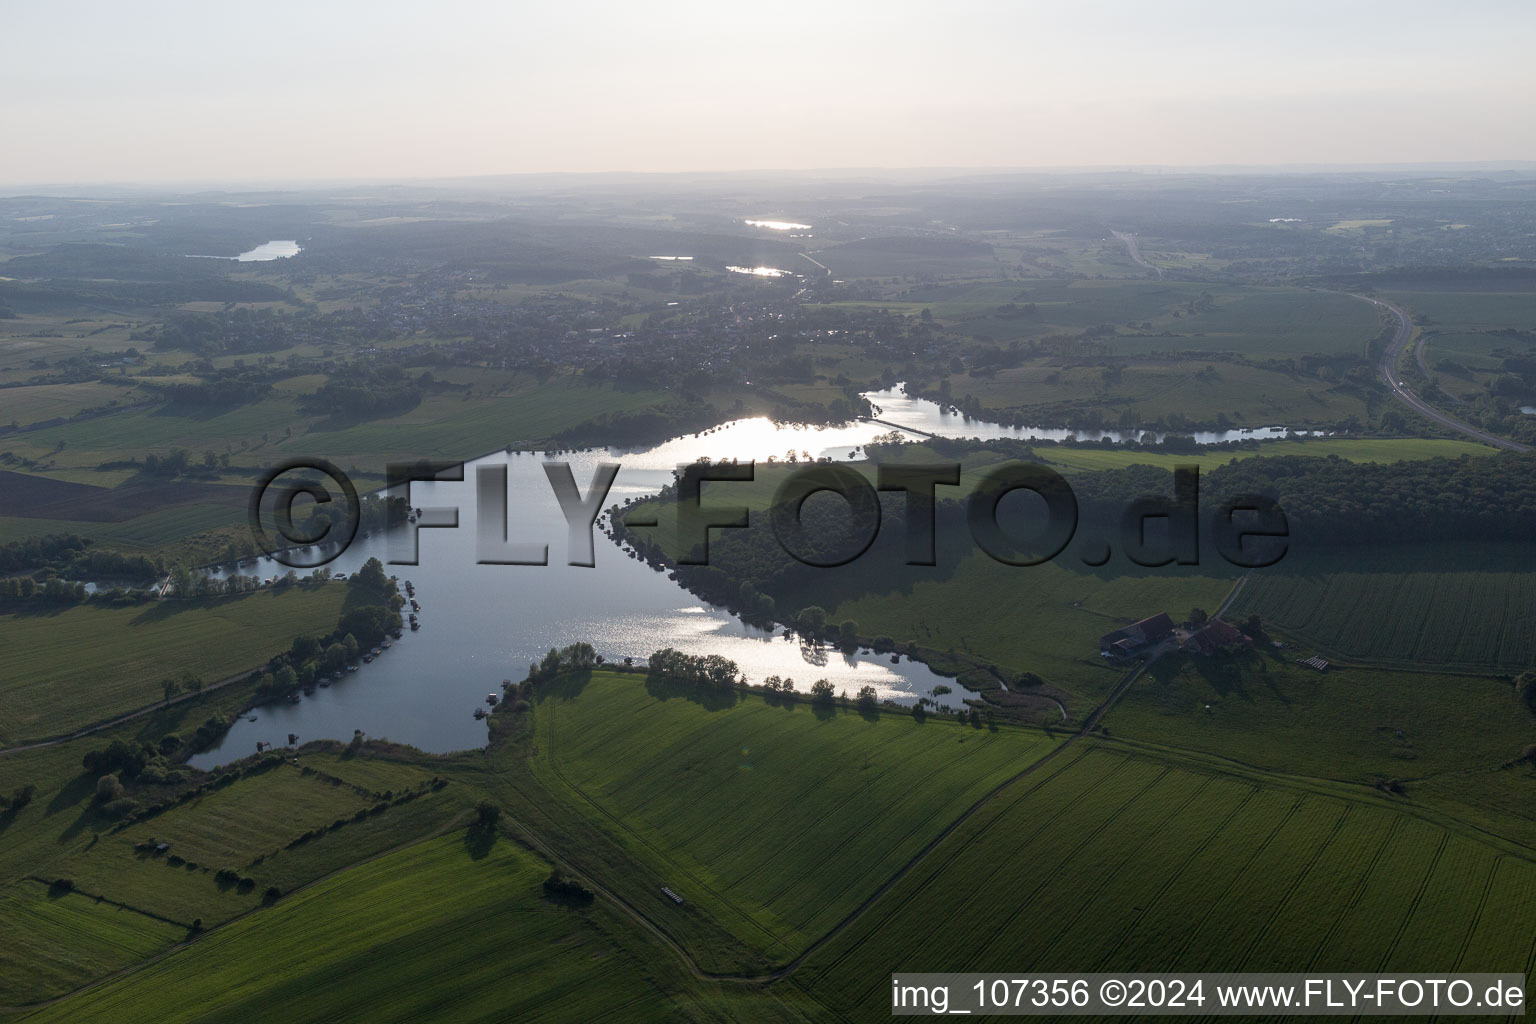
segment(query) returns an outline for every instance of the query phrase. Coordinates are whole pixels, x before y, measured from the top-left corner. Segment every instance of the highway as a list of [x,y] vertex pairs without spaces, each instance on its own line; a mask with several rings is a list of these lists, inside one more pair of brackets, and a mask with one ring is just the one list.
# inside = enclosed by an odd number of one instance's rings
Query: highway
[[1112,229],[1112,234],[1126,246],[1130,257],[1134,263],[1153,271],[1160,280],[1164,277],[1162,269],[1146,260],[1139,248],[1139,244],[1134,233],[1117,231]]
[[1452,430],[1476,440],[1505,450],[1527,452],[1532,449],[1528,446],[1476,428],[1436,408],[1407,388],[1398,378],[1397,366],[1405,349],[1412,337],[1412,323],[1404,310],[1392,303],[1361,294],[1349,293],[1354,297],[1387,311],[1396,319],[1397,326],[1378,367],[1379,375],[1394,397],[1420,414]]

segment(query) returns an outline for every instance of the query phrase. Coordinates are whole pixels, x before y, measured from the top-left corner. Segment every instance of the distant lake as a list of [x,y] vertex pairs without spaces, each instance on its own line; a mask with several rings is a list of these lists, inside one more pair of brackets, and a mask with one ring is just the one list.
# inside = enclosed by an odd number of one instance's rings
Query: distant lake
[[759,227],[779,231],[797,231],[810,230],[813,225],[801,223],[777,220],[746,219],[742,222],[749,226]]
[[784,270],[766,266],[748,267],[729,265],[725,268],[731,272],[756,276],[775,278],[785,276],[788,272]]
[[296,240],[271,240],[232,257],[219,256],[194,255],[190,258],[222,259],[242,262],[261,262],[289,258],[298,254],[302,249]]

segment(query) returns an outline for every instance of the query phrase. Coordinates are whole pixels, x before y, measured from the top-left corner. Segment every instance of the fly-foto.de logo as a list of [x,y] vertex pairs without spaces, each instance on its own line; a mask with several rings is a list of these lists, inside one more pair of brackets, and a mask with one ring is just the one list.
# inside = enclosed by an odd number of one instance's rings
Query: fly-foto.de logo
[[[1115,546],[1137,566],[1199,565],[1203,534],[1220,557],[1241,569],[1276,565],[1288,552],[1289,524],[1276,499],[1259,493],[1223,497],[1202,519],[1198,466],[1175,467],[1172,495],[1149,494],[1128,500],[1108,528],[1099,515],[1096,534],[1079,533],[1084,517],[1070,482],[1046,465],[1017,461],[987,467],[961,496],[966,539],[992,559],[1011,566],[1034,566],[1056,559],[1076,541],[1076,556],[1091,568],[1107,564]],[[880,493],[891,494],[899,508],[906,566],[935,566],[943,488],[961,488],[961,464],[875,464],[873,475],[830,462],[773,472],[782,477],[764,514],[780,549],[799,563],[817,567],[844,566],[864,556],[880,535],[884,518]],[[312,569],[336,559],[356,537],[365,508],[348,476],[324,459],[301,459],[274,468],[255,486],[249,504],[252,535],[259,548],[285,565]],[[756,463],[697,463],[680,466],[675,476],[670,546],[683,565],[708,565],[711,531],[751,528],[755,512],[746,505],[729,503],[731,486],[756,482]],[[416,565],[419,558],[419,530],[460,528],[459,505],[414,505],[410,488],[417,483],[464,481],[464,464],[423,461],[389,464],[383,507],[401,512],[387,519],[389,564]],[[475,466],[475,563],[483,565],[548,566],[550,538],[520,539],[505,463]],[[545,461],[542,469],[567,526],[567,565],[595,566],[594,526],[621,467],[619,463],[598,463],[584,492],[567,462]],[[806,503],[825,493],[842,501],[836,550],[827,550],[824,525],[807,523]],[[306,530],[295,524],[294,505],[304,495],[325,513],[311,516]],[[659,528],[659,520],[629,515],[624,524],[631,528]],[[1031,502],[1028,514],[1004,511],[1016,494]],[[317,477],[329,478],[338,495]]]

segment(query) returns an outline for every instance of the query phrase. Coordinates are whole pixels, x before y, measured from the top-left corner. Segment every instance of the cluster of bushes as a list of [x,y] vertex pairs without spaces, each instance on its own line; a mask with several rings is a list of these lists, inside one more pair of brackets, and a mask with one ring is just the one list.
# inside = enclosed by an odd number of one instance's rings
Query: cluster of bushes
[[36,793],[35,785],[28,783],[19,787],[8,797],[0,795],[0,813],[13,814],[30,804]]
[[722,691],[729,691],[743,681],[736,662],[719,655],[689,655],[671,648],[665,648],[652,654],[648,660],[649,675],[695,684],[701,687]]
[[32,602],[59,605],[74,605],[84,603],[90,596],[83,584],[52,577],[40,584],[31,576],[0,578],[0,603]]
[[60,534],[9,542],[0,547],[0,604],[31,602],[70,605],[92,600],[109,604],[125,604],[148,599],[142,592],[114,589],[91,596],[77,579],[151,581],[163,574],[163,566],[155,559],[92,547],[93,541],[73,534]]
[[191,452],[181,448],[175,448],[168,455],[162,456],[153,453],[145,455],[142,463],[144,472],[149,475],[171,478],[190,475],[197,476],[214,476],[222,466],[228,467],[227,455],[221,460],[213,451],[204,451],[200,462],[194,462]]
[[[829,680],[822,678],[812,683],[809,692],[812,703],[821,706],[832,706],[839,698],[835,688]],[[798,694],[793,679],[771,675],[764,680],[763,687],[770,694],[796,700]],[[855,700],[857,706],[862,710],[872,711],[878,709],[879,703],[878,693],[873,686],[866,685],[859,690]]]
[[390,793],[385,794],[386,798],[368,807],[360,809],[349,817],[338,818],[328,825],[313,828],[297,836],[286,844],[286,848],[292,849],[324,836],[329,832],[336,831],[350,824],[362,823],[369,818],[385,813],[388,809],[413,801],[423,794],[423,790],[419,788],[391,797]]
[[534,681],[551,678],[564,672],[587,670],[603,663],[603,659],[589,643],[577,642],[558,650],[551,648],[539,663],[530,663],[528,679]]

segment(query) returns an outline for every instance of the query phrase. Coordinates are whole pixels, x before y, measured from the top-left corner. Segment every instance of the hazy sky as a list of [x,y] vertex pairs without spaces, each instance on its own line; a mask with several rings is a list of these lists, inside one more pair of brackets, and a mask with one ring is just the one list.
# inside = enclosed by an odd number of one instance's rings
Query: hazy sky
[[0,64],[0,183],[421,177],[548,171],[652,171],[862,167],[1160,165],[1536,160],[1535,2],[1528,0],[1257,2],[1253,0],[1061,0],[1053,3],[776,0],[758,5],[729,2],[394,2],[390,0],[268,0],[259,4],[4,0],[5,58]]

